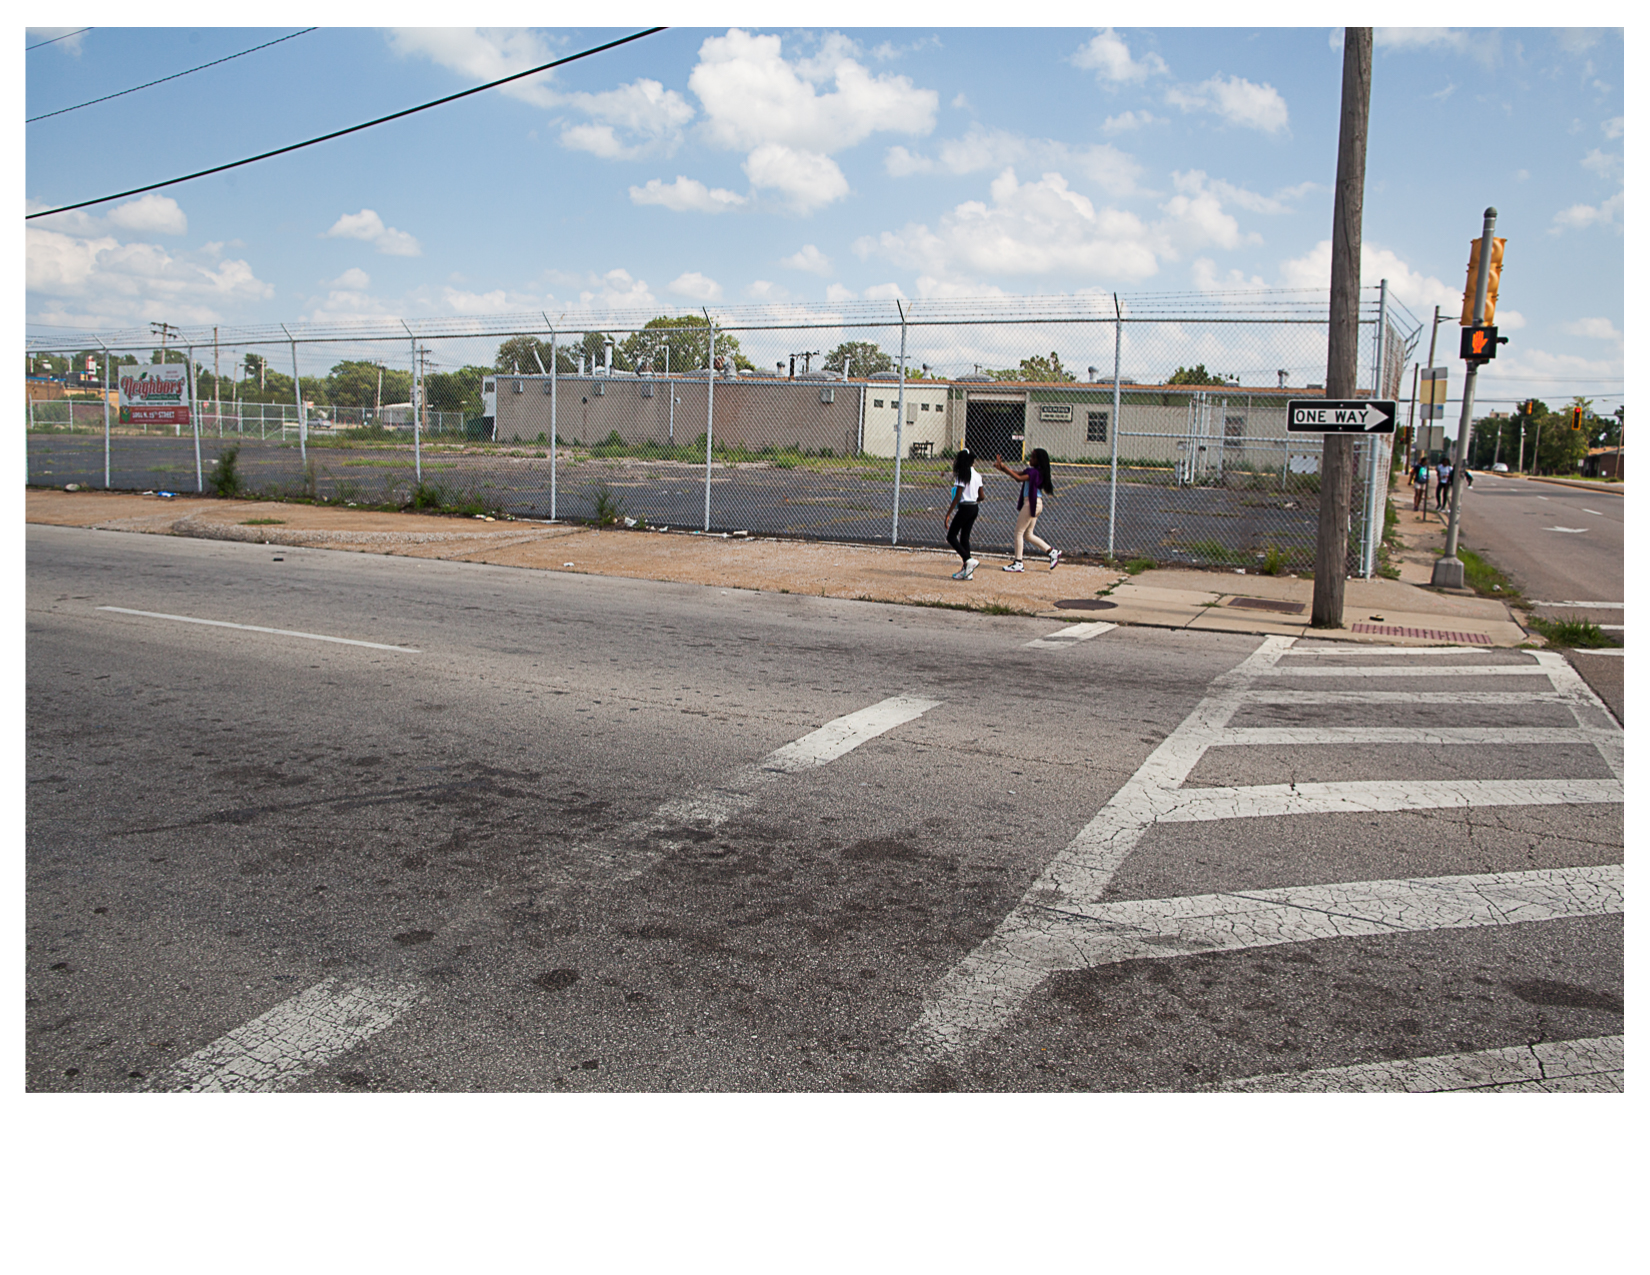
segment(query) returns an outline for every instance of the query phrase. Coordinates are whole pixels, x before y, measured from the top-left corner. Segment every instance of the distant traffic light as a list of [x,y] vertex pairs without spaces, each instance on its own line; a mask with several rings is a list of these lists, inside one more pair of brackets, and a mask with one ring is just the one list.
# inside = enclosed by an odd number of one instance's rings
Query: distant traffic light
[[[1499,276],[1503,260],[1506,239],[1493,238],[1484,313],[1480,321],[1484,325],[1493,324],[1498,292]],[[1462,313],[1460,323],[1465,326],[1474,323],[1473,308],[1476,291],[1481,240],[1476,239],[1472,241]]]
[[1583,426],[1584,410],[1581,405],[1577,404],[1572,406],[1571,411],[1571,426],[1572,430],[1581,430]]

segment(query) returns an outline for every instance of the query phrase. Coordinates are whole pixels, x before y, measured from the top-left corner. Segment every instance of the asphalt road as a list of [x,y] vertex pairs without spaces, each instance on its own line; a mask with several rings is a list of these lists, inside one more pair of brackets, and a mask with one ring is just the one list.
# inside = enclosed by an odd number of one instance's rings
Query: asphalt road
[[420,560],[32,526],[27,530],[27,1084],[30,1089],[550,1090],[1183,1089],[1371,1084],[1368,1065],[1399,1068],[1375,1087],[1420,1087],[1414,1072],[1547,1088],[1619,1085],[1622,996],[1620,733],[1543,652],[1376,653],[1335,644],[1105,626],[1054,630],[1052,622]]
[[[1532,604],[1533,614],[1550,619],[1581,619],[1597,623],[1624,645],[1625,586],[1624,495],[1606,488],[1597,491],[1477,473],[1462,513],[1462,541],[1506,572]],[[1573,664],[1624,722],[1624,656],[1573,651]],[[1557,605],[1578,602],[1607,604],[1590,606]]]

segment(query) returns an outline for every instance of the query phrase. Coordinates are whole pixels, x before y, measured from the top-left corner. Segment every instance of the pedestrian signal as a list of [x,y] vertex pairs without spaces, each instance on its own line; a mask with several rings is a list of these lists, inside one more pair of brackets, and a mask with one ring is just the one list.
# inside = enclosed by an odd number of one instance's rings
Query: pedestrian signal
[[1474,325],[1463,328],[1460,351],[1460,358],[1477,363],[1485,362],[1494,358],[1496,354],[1496,346],[1505,342],[1505,338],[1498,338],[1497,327],[1490,325]]
[[[1493,324],[1498,292],[1498,282],[1504,254],[1505,238],[1494,238],[1492,244],[1484,313],[1479,321],[1483,325]],[[1476,292],[1481,239],[1476,239],[1472,241],[1462,313],[1460,322],[1464,327],[1474,323],[1473,308]]]

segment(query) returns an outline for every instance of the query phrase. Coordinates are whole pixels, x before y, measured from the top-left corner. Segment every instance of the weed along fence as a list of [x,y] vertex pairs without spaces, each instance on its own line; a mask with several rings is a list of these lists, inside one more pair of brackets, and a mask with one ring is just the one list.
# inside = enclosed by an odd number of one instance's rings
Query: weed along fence
[[[1052,457],[1054,484],[1038,532],[1068,553],[1170,564],[1312,563],[1322,439],[1285,431],[1286,400],[1321,393],[1328,344],[1326,292],[1255,291],[1174,296],[1015,298],[752,308],[697,315],[601,312],[426,321],[386,330],[360,324],[239,330],[187,331],[167,357],[185,359],[193,377],[189,423],[142,427],[101,406],[30,403],[29,481],[142,490],[213,490],[363,505],[389,505],[856,542],[942,546],[954,455],[966,446],[987,480],[973,543],[991,552],[1010,548],[1018,484],[992,469],[995,456],[1017,466],[1039,447]],[[1359,328],[1360,393],[1396,398],[1421,325],[1382,287],[1365,289]],[[1348,570],[1373,572],[1391,461],[1390,438],[1358,439]],[[141,333],[58,334],[30,342],[30,356],[59,352],[149,363],[158,356]],[[271,395],[276,354],[286,356],[285,402],[247,401]]]

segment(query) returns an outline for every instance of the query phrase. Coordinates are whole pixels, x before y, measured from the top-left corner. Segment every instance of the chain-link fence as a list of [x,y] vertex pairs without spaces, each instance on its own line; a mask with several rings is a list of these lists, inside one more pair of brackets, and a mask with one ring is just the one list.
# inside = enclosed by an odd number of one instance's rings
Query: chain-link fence
[[[822,309],[768,307],[699,317],[605,314],[570,323],[508,315],[464,328],[425,322],[413,343],[363,328],[220,333],[219,353],[289,344],[305,405],[235,402],[236,382],[212,379],[195,346],[197,380],[230,402],[198,389],[190,426],[140,429],[112,421],[105,439],[102,404],[30,403],[29,481],[144,490],[208,488],[219,456],[231,446],[244,492],[367,505],[391,505],[826,540],[941,545],[955,452],[967,446],[987,480],[972,542],[988,552],[1010,550],[1019,484],[991,468],[997,456],[1016,468],[1038,447],[1051,456],[1054,487],[1037,532],[1069,554],[1192,565],[1243,564],[1267,558],[1309,568],[1315,548],[1322,437],[1286,431],[1286,400],[1321,393],[1328,329],[1325,293],[1251,292],[1167,297],[1021,298]],[[1382,289],[1368,289],[1359,320],[1359,393],[1395,398],[1420,325]],[[1370,574],[1382,525],[1391,441],[1359,439],[1348,569]],[[310,401],[358,367],[386,369],[398,353],[407,404]],[[143,342],[106,334],[76,341],[31,342],[31,351],[128,351]],[[436,407],[438,392],[465,399],[454,412]]]

